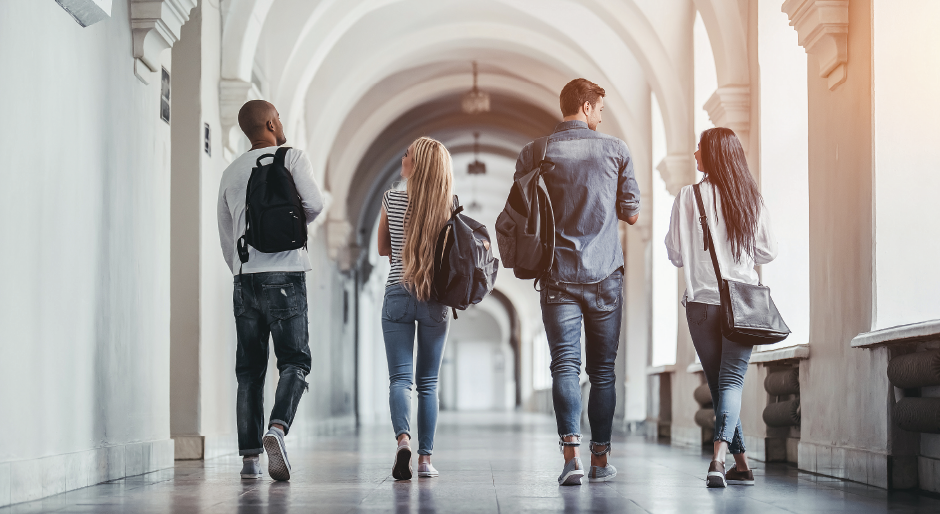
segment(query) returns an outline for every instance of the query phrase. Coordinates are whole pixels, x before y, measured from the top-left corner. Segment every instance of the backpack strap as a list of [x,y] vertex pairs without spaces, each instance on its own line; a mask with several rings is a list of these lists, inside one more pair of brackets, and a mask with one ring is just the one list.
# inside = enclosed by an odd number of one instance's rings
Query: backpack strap
[[538,166],[540,167],[541,163],[545,161],[547,149],[548,140],[549,136],[545,136],[535,140],[533,150],[533,158],[537,158],[538,160],[533,162],[533,167]]
[[287,151],[291,149],[291,147],[279,147],[275,154],[274,159],[274,165],[286,168],[286,164],[285,163]]

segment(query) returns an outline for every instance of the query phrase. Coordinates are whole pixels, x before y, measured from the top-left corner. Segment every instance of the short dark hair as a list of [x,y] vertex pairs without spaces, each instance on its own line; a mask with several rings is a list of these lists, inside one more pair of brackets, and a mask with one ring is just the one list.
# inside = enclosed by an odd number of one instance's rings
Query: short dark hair
[[589,102],[592,106],[596,106],[598,99],[606,95],[605,90],[597,84],[582,78],[578,78],[565,85],[560,95],[560,105],[563,116],[569,116],[577,114],[585,102]]

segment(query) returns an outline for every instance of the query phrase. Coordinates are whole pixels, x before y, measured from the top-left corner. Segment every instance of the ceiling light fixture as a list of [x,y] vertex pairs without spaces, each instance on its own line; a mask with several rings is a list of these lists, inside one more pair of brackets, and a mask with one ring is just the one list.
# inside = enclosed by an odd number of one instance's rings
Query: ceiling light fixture
[[479,153],[479,132],[474,132],[474,161],[468,164],[468,169],[467,173],[470,175],[481,175],[486,174],[486,167],[485,163],[481,162],[478,157]]
[[490,111],[490,95],[478,89],[478,79],[477,62],[473,60],[473,86],[471,90],[463,95],[462,102],[462,111],[468,114],[476,114]]

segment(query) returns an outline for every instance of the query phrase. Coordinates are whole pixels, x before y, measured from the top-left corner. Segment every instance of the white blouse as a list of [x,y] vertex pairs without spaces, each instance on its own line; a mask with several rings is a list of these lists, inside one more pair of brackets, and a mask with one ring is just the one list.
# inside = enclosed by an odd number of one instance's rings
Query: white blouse
[[[682,304],[693,302],[720,305],[718,285],[709,253],[704,248],[704,236],[699,220],[698,210],[692,184],[682,188],[675,200],[671,216],[670,227],[665,239],[668,257],[675,266],[684,268],[686,289]],[[735,262],[732,256],[725,223],[717,213],[721,214],[721,198],[717,196],[713,185],[705,180],[700,187],[702,197],[715,246],[716,254],[723,278],[751,284],[758,284],[759,278],[754,266],[771,262],[777,255],[777,244],[772,232],[769,214],[766,207],[762,205],[755,242],[755,256],[742,255],[741,262]]]

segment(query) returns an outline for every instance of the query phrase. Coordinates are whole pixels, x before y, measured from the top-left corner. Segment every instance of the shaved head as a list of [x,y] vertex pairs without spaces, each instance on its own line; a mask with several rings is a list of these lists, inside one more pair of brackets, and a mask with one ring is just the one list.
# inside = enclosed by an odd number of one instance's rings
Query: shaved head
[[274,140],[278,146],[286,142],[283,132],[283,127],[279,119],[279,114],[273,104],[263,100],[252,100],[245,103],[241,108],[238,115],[238,124],[247,137],[253,142],[260,140]]

